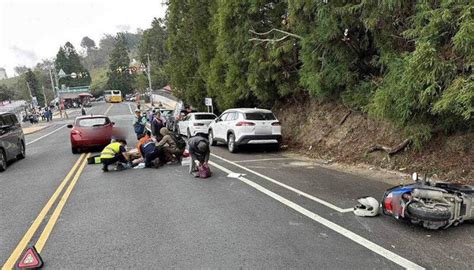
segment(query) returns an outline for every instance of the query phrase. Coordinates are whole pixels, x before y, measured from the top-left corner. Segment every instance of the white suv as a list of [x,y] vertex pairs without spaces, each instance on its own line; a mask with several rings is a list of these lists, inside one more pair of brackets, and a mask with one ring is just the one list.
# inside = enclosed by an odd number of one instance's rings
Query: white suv
[[210,124],[209,129],[209,143],[214,146],[219,142],[227,144],[228,148],[231,153],[237,151],[238,146],[246,144],[271,144],[278,147],[280,145],[282,137],[281,132],[281,124],[270,110],[261,109],[239,108],[237,109],[231,109],[227,110],[219,117]]

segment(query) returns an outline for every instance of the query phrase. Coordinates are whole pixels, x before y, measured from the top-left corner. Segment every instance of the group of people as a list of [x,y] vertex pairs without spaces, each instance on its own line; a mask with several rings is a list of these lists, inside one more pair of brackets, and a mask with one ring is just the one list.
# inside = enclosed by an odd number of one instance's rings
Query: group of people
[[[102,169],[105,172],[109,171],[108,166],[116,164],[116,170],[120,170],[137,166],[141,166],[147,168],[158,168],[166,164],[176,164],[180,162],[187,146],[191,160],[189,166],[189,172],[195,176],[199,176],[199,170],[203,168],[208,168],[208,164],[210,153],[209,141],[207,139],[205,134],[199,134],[189,139],[187,144],[181,136],[173,133],[166,127],[166,120],[162,118],[159,110],[154,111],[153,115],[143,115],[139,110],[135,110],[135,119],[133,125],[138,141],[135,149],[128,151],[126,149],[127,142],[120,139],[116,140],[103,149],[100,158],[103,166]],[[146,129],[146,123],[150,120],[151,131]]]

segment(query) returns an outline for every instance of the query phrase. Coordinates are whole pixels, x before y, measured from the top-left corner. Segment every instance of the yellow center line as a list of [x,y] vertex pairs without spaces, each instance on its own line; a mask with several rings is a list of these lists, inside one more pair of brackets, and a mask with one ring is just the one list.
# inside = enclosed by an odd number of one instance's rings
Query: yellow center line
[[60,200],[56,208],[50,218],[48,222],[35,245],[36,248],[39,253],[41,252],[53,229],[69,197],[85,167],[87,163],[87,159],[90,155],[90,152],[83,161],[81,165],[77,171],[73,179],[70,183],[68,187]]
[[82,154],[69,172],[46,204],[36,218],[30,227],[5,263],[2,268],[4,270],[13,268],[15,263],[19,258],[24,250],[39,227],[47,214],[55,202],[70,179],[76,169],[83,160],[84,160],[85,154]]

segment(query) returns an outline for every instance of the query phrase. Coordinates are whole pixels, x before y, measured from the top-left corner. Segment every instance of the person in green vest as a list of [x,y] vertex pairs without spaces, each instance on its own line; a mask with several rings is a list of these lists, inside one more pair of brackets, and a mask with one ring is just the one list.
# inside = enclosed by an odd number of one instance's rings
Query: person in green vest
[[100,156],[101,162],[103,165],[102,171],[108,172],[108,166],[113,164],[117,164],[116,170],[124,169],[123,163],[127,163],[128,161],[127,153],[125,147],[128,143],[123,139],[117,139],[104,148]]

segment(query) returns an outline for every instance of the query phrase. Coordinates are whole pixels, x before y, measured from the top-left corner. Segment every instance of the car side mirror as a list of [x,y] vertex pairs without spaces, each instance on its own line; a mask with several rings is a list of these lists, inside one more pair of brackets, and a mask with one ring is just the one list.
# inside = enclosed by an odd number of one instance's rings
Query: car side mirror
[[71,124],[69,124],[68,123],[67,128],[73,128],[73,125]]
[[114,126],[115,124],[115,122],[111,122],[111,125]]

